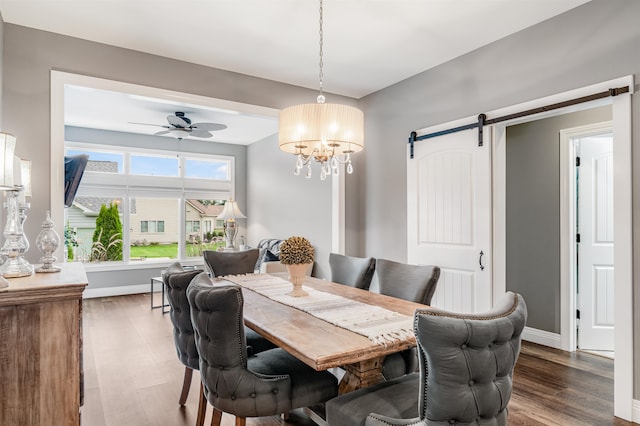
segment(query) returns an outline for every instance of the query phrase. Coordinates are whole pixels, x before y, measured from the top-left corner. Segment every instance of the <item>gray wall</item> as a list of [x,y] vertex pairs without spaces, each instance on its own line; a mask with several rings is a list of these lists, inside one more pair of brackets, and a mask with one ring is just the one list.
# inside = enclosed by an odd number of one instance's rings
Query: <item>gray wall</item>
[[[307,238],[316,249],[314,276],[330,279],[328,260],[331,245],[331,183],[329,179],[323,182],[319,178],[319,169],[317,164],[312,165],[313,175],[309,180],[303,176],[304,172],[299,176],[294,176],[295,156],[279,151],[277,135],[248,146],[248,160],[251,166],[248,170],[248,179],[250,183],[248,191],[249,244],[255,246],[260,239],[267,238],[285,239],[296,234]],[[301,199],[298,194],[306,194]]]
[[612,120],[611,106],[608,106],[507,127],[506,160],[506,277],[507,289],[522,294],[529,308],[528,327],[555,333],[560,333],[560,193],[560,155],[559,132],[563,129]]
[[[409,133],[414,130],[481,113],[631,74],[640,82],[640,57],[637,53],[640,45],[640,2],[635,0],[594,0],[573,10],[484,47],[363,98],[361,105],[365,114],[367,147],[364,152],[366,171],[355,188],[350,188],[349,203],[359,200],[363,219],[362,255],[407,260],[406,232],[395,231],[407,225],[389,226],[389,210],[399,219],[406,218],[406,146]],[[636,165],[640,164],[640,150],[633,150],[634,290],[640,277],[640,173]],[[634,94],[632,98],[633,118],[633,147],[640,145],[640,96]],[[640,338],[635,337],[634,342],[636,372],[640,361]],[[633,317],[635,336],[639,336],[640,320],[637,307]],[[640,372],[635,374],[635,395],[640,394]],[[640,292],[634,291],[634,307],[640,306]],[[424,43],[435,42],[425,38]]]

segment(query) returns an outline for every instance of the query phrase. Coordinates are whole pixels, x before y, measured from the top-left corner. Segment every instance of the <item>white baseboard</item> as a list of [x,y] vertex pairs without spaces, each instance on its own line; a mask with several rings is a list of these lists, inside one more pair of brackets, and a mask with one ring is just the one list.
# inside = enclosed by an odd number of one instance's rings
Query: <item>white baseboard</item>
[[[87,288],[83,293],[83,298],[87,299],[92,298],[107,297],[125,295],[133,294],[150,293],[150,285],[148,282],[147,284],[143,284],[124,286],[97,288]],[[161,291],[161,287],[158,282],[158,285],[154,286],[154,293]]]
[[561,335],[541,330],[528,327],[525,327],[522,334],[522,339],[531,342],[550,347],[557,349],[562,349]]
[[638,424],[640,423],[640,401],[638,400],[632,400],[632,422]]

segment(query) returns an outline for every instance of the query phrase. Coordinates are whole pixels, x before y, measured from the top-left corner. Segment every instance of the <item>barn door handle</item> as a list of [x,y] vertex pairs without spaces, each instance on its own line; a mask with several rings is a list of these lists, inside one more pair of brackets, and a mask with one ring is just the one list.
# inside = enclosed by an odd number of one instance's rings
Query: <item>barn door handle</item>
[[482,251],[480,251],[479,256],[479,263],[480,269],[482,272],[485,268],[483,264],[482,263],[483,258],[484,254],[484,252]]

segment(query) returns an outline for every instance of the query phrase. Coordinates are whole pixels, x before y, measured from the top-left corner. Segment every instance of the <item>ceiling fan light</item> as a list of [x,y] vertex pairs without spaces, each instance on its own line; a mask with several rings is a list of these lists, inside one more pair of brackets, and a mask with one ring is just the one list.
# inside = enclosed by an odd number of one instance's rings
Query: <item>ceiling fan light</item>
[[184,138],[188,136],[189,135],[189,131],[185,129],[175,128],[171,128],[173,129],[169,129],[169,131],[174,137],[179,138]]

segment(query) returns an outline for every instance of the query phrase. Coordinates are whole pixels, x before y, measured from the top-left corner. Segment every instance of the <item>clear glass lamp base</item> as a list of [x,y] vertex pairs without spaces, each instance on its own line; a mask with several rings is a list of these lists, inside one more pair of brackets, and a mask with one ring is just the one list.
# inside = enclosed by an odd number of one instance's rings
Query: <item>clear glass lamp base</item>
[[0,268],[0,274],[5,278],[16,278],[30,276],[34,273],[34,267],[22,257],[18,256],[19,257],[8,258],[5,262]]

